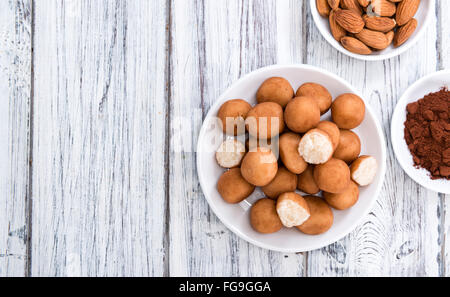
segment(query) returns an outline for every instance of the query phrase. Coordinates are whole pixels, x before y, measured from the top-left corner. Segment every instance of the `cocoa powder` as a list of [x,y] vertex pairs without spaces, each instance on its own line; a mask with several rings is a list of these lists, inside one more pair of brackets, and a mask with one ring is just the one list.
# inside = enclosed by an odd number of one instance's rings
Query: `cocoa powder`
[[450,123],[449,119],[450,113],[450,92],[445,88],[438,92],[429,94],[417,102],[412,103],[407,106],[407,119],[405,123],[405,139],[412,154],[414,162],[416,167],[427,169],[431,174],[431,179],[450,179]]

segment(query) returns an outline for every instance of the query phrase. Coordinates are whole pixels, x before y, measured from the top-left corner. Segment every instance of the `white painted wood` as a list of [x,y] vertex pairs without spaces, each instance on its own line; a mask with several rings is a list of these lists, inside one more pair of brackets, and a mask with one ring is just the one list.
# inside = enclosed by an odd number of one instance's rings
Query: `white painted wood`
[[28,209],[27,204],[29,169],[29,153],[30,139],[29,130],[31,79],[31,1],[26,0],[22,1],[0,1],[0,8],[0,141],[1,145],[0,150],[0,277],[11,276],[22,276],[26,275],[27,259],[27,231]]
[[436,19],[434,19],[424,39],[412,49],[399,57],[382,62],[373,62],[367,63],[348,58],[334,50],[326,42],[312,23],[312,19],[308,15],[308,63],[320,66],[340,75],[362,91],[370,105],[379,116],[389,142],[388,173],[383,191],[374,210],[361,226],[344,240],[320,251],[310,253],[308,259],[308,276],[437,276],[440,272],[439,258],[441,254],[441,246],[439,240],[440,221],[437,215],[440,202],[437,194],[424,190],[405,175],[396,161],[390,143],[390,120],[397,101],[406,88],[424,75],[435,71],[437,66],[436,37]]
[[[269,252],[252,246],[233,235],[216,217],[209,208],[199,186],[195,164],[195,154],[190,152],[181,153],[174,151],[175,143],[185,143],[187,151],[192,151],[196,144],[197,135],[202,123],[202,117],[223,91],[233,82],[241,76],[260,67],[275,63],[277,51],[276,38],[276,25],[276,1],[234,1],[172,1],[172,7],[171,96],[171,133],[174,137],[171,148],[170,187],[170,276],[282,276],[303,275],[303,255],[285,255]],[[179,133],[180,116],[185,118],[185,133]]]
[[165,192],[166,95],[165,76],[166,58],[166,1],[135,0],[131,1],[63,1],[35,0],[35,84],[34,111],[32,276],[164,276]]

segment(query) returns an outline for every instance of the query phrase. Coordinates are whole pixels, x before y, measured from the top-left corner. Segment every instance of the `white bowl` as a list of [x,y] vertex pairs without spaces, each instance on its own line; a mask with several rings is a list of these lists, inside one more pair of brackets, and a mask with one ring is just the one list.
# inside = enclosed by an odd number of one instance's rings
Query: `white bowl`
[[[252,104],[256,104],[256,91],[263,82],[270,77],[279,76],[287,78],[295,89],[307,82],[316,82],[326,86],[334,98],[343,93],[360,93],[345,81],[332,73],[307,65],[281,66],[275,65],[258,70],[243,77],[225,92],[217,101],[208,113],[200,133],[197,151],[197,161],[199,180],[205,196],[211,208],[223,223],[236,234],[245,240],[260,247],[271,250],[288,253],[306,252],[324,247],[340,240],[354,230],[372,209],[382,188],[386,170],[386,145],[382,129],[371,108],[367,105],[367,113],[365,121],[356,131],[361,137],[363,148],[363,154],[373,155],[379,162],[379,171],[375,182],[370,186],[361,189],[360,201],[355,207],[347,211],[335,211],[335,223],[331,230],[325,234],[318,236],[311,236],[305,235],[294,229],[285,229],[276,234],[266,235],[259,234],[252,229],[249,218],[249,210],[252,204],[260,198],[264,198],[264,194],[258,190],[248,199],[239,205],[232,205],[225,203],[216,189],[216,185],[220,177],[225,172],[217,164],[215,160],[215,151],[220,144],[211,145],[217,136],[220,140],[224,137],[220,128],[216,125],[217,121],[216,116],[221,105],[228,100],[238,98],[245,99]],[[322,119],[331,118],[329,114]]]
[[316,0],[310,0],[312,14],[315,23],[323,37],[335,48],[341,52],[347,55],[357,59],[369,61],[376,61],[388,59],[400,55],[409,49],[418,42],[418,41],[426,31],[426,29],[435,11],[435,0],[423,0],[415,17],[418,22],[418,27],[410,39],[401,46],[395,49],[392,45],[384,50],[372,53],[371,55],[361,55],[353,53],[345,49],[339,42],[335,40],[330,31],[328,18],[321,17],[318,12],[316,4]]
[[432,180],[430,177],[430,173],[425,169],[419,169],[415,167],[413,159],[404,137],[404,131],[407,113],[406,110],[408,104],[418,101],[428,94],[439,91],[443,86],[450,87],[450,70],[446,70],[434,73],[421,79],[412,85],[404,94],[397,105],[393,116],[391,128],[391,134],[394,151],[397,159],[404,170],[412,179],[422,186],[433,191],[446,194],[450,194],[450,181],[442,179],[438,180]]

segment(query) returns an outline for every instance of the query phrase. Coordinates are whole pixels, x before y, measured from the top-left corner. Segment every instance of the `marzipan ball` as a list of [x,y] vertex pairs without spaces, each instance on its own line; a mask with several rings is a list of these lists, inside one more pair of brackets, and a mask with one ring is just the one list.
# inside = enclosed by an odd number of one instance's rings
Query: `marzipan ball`
[[253,107],[247,102],[243,100],[239,99],[231,100],[223,104],[219,111],[218,116],[222,123],[224,133],[228,135],[233,135],[235,136],[245,134],[246,130],[245,125],[245,121],[247,114]]
[[253,109],[248,112],[246,122],[247,129],[252,137],[263,139],[270,139],[279,135],[283,131],[285,127],[283,111],[282,107],[279,104],[271,102],[267,102],[256,105]]
[[308,204],[310,211],[311,215],[309,219],[302,225],[297,227],[300,231],[308,235],[318,235],[323,234],[330,230],[333,224],[334,220],[334,216],[332,211],[329,205],[325,201],[318,197],[312,196],[308,196],[304,198]]
[[341,160],[335,159],[334,158],[324,164],[317,165],[314,170],[314,178],[317,184],[321,190],[326,192],[333,193],[341,193],[345,191],[348,186],[350,182],[350,170],[347,164]]
[[324,192],[323,194],[325,199],[330,206],[338,210],[346,210],[351,208],[358,202],[359,198],[359,190],[358,186],[355,182],[351,181],[349,185],[345,191],[339,194],[335,194]]
[[299,226],[306,222],[310,217],[310,211],[307,203],[305,199],[300,195],[296,193],[292,192],[293,193],[285,193],[280,196],[277,202],[277,212],[284,226],[288,228]]
[[231,168],[238,167],[241,163],[242,159],[243,159],[246,152],[246,149],[244,144],[234,139],[230,139],[225,141],[219,148],[216,153],[216,159],[219,165],[224,168]]
[[334,158],[342,160],[349,164],[356,160],[359,156],[361,152],[361,143],[360,139],[357,134],[349,130],[340,130],[340,137],[339,144],[333,156]]
[[242,176],[239,168],[234,168],[224,173],[219,180],[217,187],[218,191],[224,200],[228,203],[233,204],[237,204],[243,201],[249,197],[254,191],[255,187],[247,182]]
[[308,165],[305,161],[300,155],[298,151],[299,144],[301,140],[301,136],[297,134],[293,133],[286,133],[280,136],[279,142],[280,156],[283,163],[289,171],[296,174],[300,174],[304,172],[308,166]]
[[321,191],[320,190],[314,178],[314,167],[315,166],[311,165],[306,169],[307,170],[298,176],[298,182],[297,189],[301,191],[308,194],[313,195],[317,194]]
[[241,173],[245,180],[251,184],[260,187],[268,186],[267,185],[272,182],[276,175],[278,170],[278,162],[276,157],[270,149],[260,147],[254,152],[250,152],[245,156],[241,166]]
[[357,128],[364,120],[365,116],[365,104],[363,100],[358,96],[354,94],[343,94],[334,101],[332,105],[332,114],[333,122],[337,124],[339,128],[348,130]]
[[286,79],[278,77],[272,77],[267,80],[262,84],[257,93],[257,102],[260,103],[269,102],[273,102],[278,104],[284,108],[288,103],[294,96],[294,91],[291,85]]
[[305,133],[310,130],[314,128],[319,124],[321,115],[318,105],[315,100],[309,97],[297,97],[290,101],[286,108],[284,113],[286,124],[291,131],[298,133]]
[[313,98],[317,103],[320,109],[322,115],[328,112],[331,107],[332,103],[332,97],[328,90],[320,84],[312,83],[306,83],[299,88],[296,94],[297,97],[303,97],[301,96]]
[[318,124],[317,129],[319,129],[326,132],[330,137],[332,141],[334,150],[336,150],[339,144],[340,140],[340,130],[336,124],[329,121],[323,121]]
[[373,157],[369,156],[362,156],[351,165],[351,176],[354,181],[361,186],[367,186],[373,183],[376,177],[378,169],[378,164],[377,160]]
[[252,206],[250,213],[250,218],[251,224],[255,231],[264,234],[268,234],[275,233],[281,230],[283,227],[282,223],[277,213],[276,208],[276,201],[269,199],[261,199]]
[[282,194],[288,192],[294,192],[297,187],[297,176],[289,171],[285,167],[280,167],[274,180],[268,185],[262,188],[265,195],[270,198],[275,200]]
[[332,157],[334,152],[333,143],[329,134],[322,130],[318,129],[313,129],[306,133],[303,137],[299,145],[298,151],[305,161],[310,164],[322,164],[328,162]]

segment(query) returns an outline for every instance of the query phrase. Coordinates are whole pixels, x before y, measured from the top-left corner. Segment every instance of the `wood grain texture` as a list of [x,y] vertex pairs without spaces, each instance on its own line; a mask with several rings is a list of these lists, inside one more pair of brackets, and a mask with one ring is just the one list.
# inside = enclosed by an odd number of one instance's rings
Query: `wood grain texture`
[[29,133],[31,78],[31,0],[1,1],[0,6],[0,139],[1,146],[0,151],[0,277],[11,276],[25,276],[27,264],[28,210],[28,190],[30,137]]
[[307,63],[319,66],[334,72],[350,82],[361,91],[378,116],[383,126],[388,142],[388,172],[382,193],[375,208],[358,229],[342,241],[322,250],[310,253],[308,259],[308,275],[318,276],[436,276],[441,274],[440,260],[441,252],[441,244],[439,240],[440,219],[437,215],[440,203],[438,194],[426,191],[406,176],[395,159],[390,140],[390,122],[393,111],[400,96],[410,85],[423,76],[435,71],[437,67],[436,30],[436,18],[434,18],[423,41],[401,56],[382,62],[364,62],[352,59],[337,52],[322,38],[313,23],[312,18],[308,15],[308,32]]
[[[173,0],[172,5],[171,58],[171,134],[173,138],[171,150],[170,169],[170,276],[284,276],[299,275],[303,273],[303,255],[285,255],[266,251],[248,244],[230,232],[211,211],[201,191],[197,176],[194,149],[202,122],[202,118],[222,92],[236,80],[243,75],[258,68],[275,63],[277,58],[276,1],[259,0],[247,1],[234,0],[226,1],[179,1]],[[176,152],[176,144],[184,143],[185,153]],[[185,118],[184,126],[190,126],[180,134],[180,118]]]
[[33,162],[33,209],[32,276],[160,276],[164,275],[165,191],[165,173],[164,169],[166,106],[165,102],[166,34],[166,2],[141,0],[127,1],[60,1],[43,0],[35,2],[35,97]]

